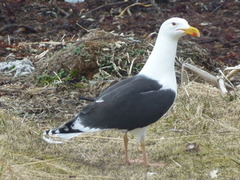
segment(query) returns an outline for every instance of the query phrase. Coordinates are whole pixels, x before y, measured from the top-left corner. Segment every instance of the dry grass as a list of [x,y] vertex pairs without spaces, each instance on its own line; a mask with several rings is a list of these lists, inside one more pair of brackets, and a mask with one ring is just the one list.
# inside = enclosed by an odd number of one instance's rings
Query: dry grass
[[[137,164],[131,165],[125,165],[123,162],[123,156],[124,152],[122,138],[122,133],[115,131],[108,131],[85,135],[74,139],[67,143],[55,145],[45,143],[41,138],[42,131],[54,126],[49,124],[44,126],[41,124],[23,119],[6,112],[0,112],[0,173],[1,179],[22,179],[26,180],[31,179],[49,179],[53,180],[68,179],[181,179],[211,179],[210,172],[218,169],[217,178],[224,180],[228,179],[237,180],[240,176],[240,125],[239,121],[240,117],[240,100],[229,96],[222,96],[217,89],[196,83],[191,83],[180,88],[178,98],[172,110],[162,119],[148,128],[147,143],[147,149],[150,161],[164,163],[166,167],[149,167],[147,168]],[[130,139],[130,143],[129,152],[132,158],[138,158],[140,154],[137,149],[134,139]],[[191,151],[186,151],[186,145],[189,143],[196,143],[199,148],[194,149]]]

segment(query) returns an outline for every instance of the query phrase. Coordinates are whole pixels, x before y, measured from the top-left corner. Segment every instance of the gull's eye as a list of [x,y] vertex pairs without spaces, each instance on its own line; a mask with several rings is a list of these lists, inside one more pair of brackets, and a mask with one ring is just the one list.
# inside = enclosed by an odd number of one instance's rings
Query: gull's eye
[[172,25],[175,26],[177,24],[174,22],[172,22]]

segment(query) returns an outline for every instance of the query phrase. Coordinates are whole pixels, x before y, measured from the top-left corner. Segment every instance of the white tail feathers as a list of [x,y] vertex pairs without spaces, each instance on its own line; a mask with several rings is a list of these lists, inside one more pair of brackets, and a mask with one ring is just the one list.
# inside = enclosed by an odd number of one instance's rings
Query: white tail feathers
[[[42,137],[45,142],[52,144],[58,144],[66,142],[66,140],[73,138],[80,135],[81,133],[82,135],[82,132],[76,133],[55,133],[56,132],[54,128],[53,130],[50,130],[44,132]],[[52,133],[52,131],[54,131],[54,133]],[[58,140],[59,139],[61,140]]]
[[[49,142],[47,143],[57,144],[61,143],[66,142],[67,139],[70,139],[80,135],[84,133],[91,132],[99,131],[104,129],[93,128],[82,125],[80,118],[77,115],[75,118],[68,122],[58,128],[48,130],[43,133],[43,137],[44,141]],[[54,140],[57,139],[60,138],[60,140]]]

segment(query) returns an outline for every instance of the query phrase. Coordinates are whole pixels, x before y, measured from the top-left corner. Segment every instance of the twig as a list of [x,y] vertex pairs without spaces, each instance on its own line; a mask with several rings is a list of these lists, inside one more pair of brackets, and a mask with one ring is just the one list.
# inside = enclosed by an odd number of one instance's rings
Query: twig
[[240,166],[240,161],[234,160],[232,157],[231,160]]
[[7,36],[8,38],[8,44],[11,45],[11,39],[9,35]]
[[147,4],[139,3],[136,3],[132,4],[126,7],[117,17],[123,16],[127,10],[129,13],[129,10],[131,7],[139,5],[145,7],[150,7],[153,5],[151,4]]
[[[20,166],[31,165],[41,163],[47,163],[49,161],[58,160],[63,158],[61,157],[59,158],[50,159],[44,160],[40,160],[36,159],[38,160],[34,162],[23,163],[25,164],[20,164],[12,165],[13,167]],[[36,160],[35,158],[34,160]]]
[[53,72],[59,80],[59,83],[62,83],[62,81],[58,74],[54,71]]
[[71,15],[70,14],[62,9],[57,5],[57,1],[52,1],[51,4],[53,7],[57,9],[57,11],[58,11],[63,14],[67,17]]
[[75,24],[77,25],[84,30],[88,32],[89,32],[91,31],[87,29],[78,23]]
[[229,67],[225,68],[224,73],[226,71],[233,70],[240,69],[240,64],[238,65],[233,67]]
[[[225,68],[223,72],[226,76],[227,79],[229,79],[234,76],[237,72],[240,72],[240,65],[238,65],[234,67],[229,67]],[[227,74],[226,74],[228,70],[229,71],[231,71]]]
[[6,31],[10,32],[8,31],[11,29],[20,28],[21,27],[27,29],[24,31],[27,31],[31,33],[36,33],[37,31],[32,27],[27,25],[21,24],[12,24],[8,25],[4,25],[1,29],[0,27],[0,33]]
[[183,67],[188,69],[195,73],[196,74],[200,76],[208,82],[213,85],[217,87],[218,86],[217,79],[216,77],[209,73],[201,69],[200,69],[193,65],[186,63],[185,64],[184,62]]
[[221,75],[232,87],[234,90],[234,86],[229,79],[225,76],[223,72],[219,69],[218,71]]
[[225,83],[223,78],[219,77],[218,81],[219,87],[219,88],[224,94],[228,93],[227,89],[226,88]]
[[238,85],[237,84],[236,89],[240,90],[240,85]]
[[128,8],[127,11],[128,15],[131,16],[132,16],[132,14],[130,10],[130,8]]
[[178,167],[182,167],[179,163],[174,160],[175,159],[170,158]]
[[129,2],[126,2],[122,1],[124,2],[111,3],[102,5],[96,8],[91,10],[84,14],[85,15],[87,15],[99,10],[100,9],[109,7],[119,5],[127,4]]
[[186,88],[184,87],[186,86],[182,86],[185,88],[183,88],[188,98],[189,96],[190,98],[190,96]]
[[226,78],[230,79],[232,77],[238,72],[240,72],[240,68],[238,69],[236,69],[229,72],[226,76]]
[[126,54],[127,58],[127,62],[130,63],[130,57],[128,51]]
[[182,65],[181,72],[181,84],[188,84],[189,80],[189,79],[186,69],[184,65]]
[[35,56],[35,59],[40,59],[44,57],[49,51],[49,49],[48,49],[44,51],[38,55]]
[[213,13],[220,9],[224,4],[223,2],[222,4],[216,7],[211,13]]
[[136,56],[131,62],[130,67],[128,72],[128,76],[130,76],[132,72],[133,65],[135,61],[137,58]]
[[66,36],[66,34],[64,34],[61,39],[60,41],[64,41],[64,39]]
[[75,34],[71,37],[70,42],[74,40],[72,39],[74,39],[76,35]]
[[56,7],[58,11],[65,15],[67,17],[71,15],[59,7],[58,6]]
[[[206,134],[196,135],[191,135],[175,136],[170,137],[154,138],[150,139],[152,138],[147,139],[150,141],[161,141],[165,140],[163,141],[170,140],[178,140],[184,138],[195,138],[200,137],[198,138],[205,136],[209,137],[210,135],[209,133],[204,133]],[[238,133],[229,133],[229,131],[225,132],[227,133],[221,132],[217,133],[218,134],[222,134],[226,137],[228,135],[233,135],[237,137],[239,137],[239,134],[237,130],[236,132]],[[216,134],[215,135],[211,134],[211,137],[212,136],[216,136]]]
[[[113,60],[111,60],[111,62],[113,66],[114,69],[120,77],[122,77],[121,73],[119,71],[120,68],[117,66]],[[114,57],[114,52],[113,55]]]

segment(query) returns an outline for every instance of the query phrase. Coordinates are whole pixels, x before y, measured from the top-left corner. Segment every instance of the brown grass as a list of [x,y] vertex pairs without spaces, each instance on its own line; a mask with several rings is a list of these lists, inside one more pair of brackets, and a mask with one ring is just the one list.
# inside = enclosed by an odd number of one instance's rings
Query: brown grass
[[[157,163],[164,163],[165,167],[144,167],[138,164],[129,165],[123,164],[123,158],[124,152],[121,132],[113,131],[108,131],[85,135],[74,139],[67,143],[54,145],[45,143],[41,137],[42,131],[54,126],[49,124],[42,125],[27,119],[22,119],[15,115],[2,111],[0,113],[0,173],[1,179],[21,179],[25,180],[32,179],[47,179],[51,180],[72,179],[178,179],[182,180],[191,179],[211,179],[210,172],[218,169],[217,178],[223,180],[230,179],[237,180],[240,176],[240,100],[232,95],[224,96],[216,89],[203,84],[191,83],[187,85],[179,88],[179,94],[176,103],[170,112],[159,121],[148,128],[147,137],[147,149],[149,156],[149,161]],[[131,158],[137,158],[141,156],[136,146],[134,139],[130,139],[129,151]],[[195,143],[199,147],[187,152],[186,147],[188,143]]]

